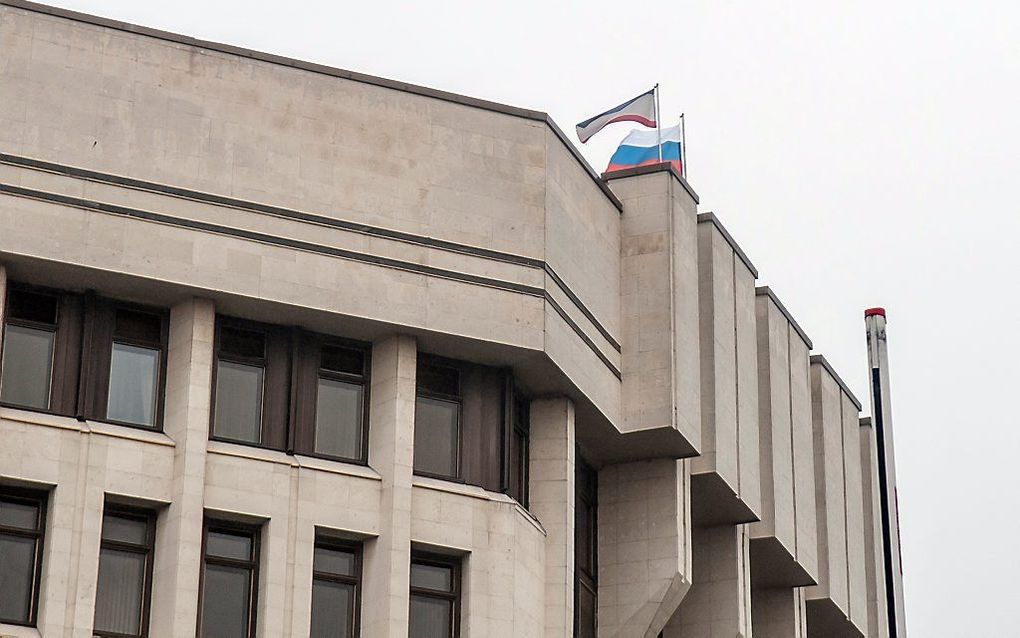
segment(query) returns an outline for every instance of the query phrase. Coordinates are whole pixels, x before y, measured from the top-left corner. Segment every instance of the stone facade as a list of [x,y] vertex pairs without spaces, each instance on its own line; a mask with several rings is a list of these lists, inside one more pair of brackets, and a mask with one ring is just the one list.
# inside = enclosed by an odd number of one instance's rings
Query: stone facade
[[[684,178],[664,164],[597,176],[547,115],[18,1],[0,0],[0,319],[11,286],[38,286],[166,309],[168,330],[161,428],[147,430],[85,417],[0,405],[0,489],[32,489],[48,495],[36,618],[29,624],[0,624],[0,636],[92,637],[104,507],[116,502],[156,513],[148,636],[195,636],[201,614],[204,518],[214,517],[259,528],[257,636],[309,636],[313,558],[318,535],[343,539],[361,548],[360,635],[384,638],[408,636],[412,553],[446,556],[460,566],[458,629],[460,637],[572,637],[579,613],[580,533],[592,533],[598,636],[612,637],[886,636],[874,436],[858,424],[860,405],[769,288],[755,287],[758,272],[714,213],[698,214],[698,197]],[[368,343],[366,464],[210,439],[220,315],[268,323]],[[527,402],[526,498],[414,472],[420,353],[502,369]],[[591,467],[597,489],[591,530],[576,508],[581,467]]]

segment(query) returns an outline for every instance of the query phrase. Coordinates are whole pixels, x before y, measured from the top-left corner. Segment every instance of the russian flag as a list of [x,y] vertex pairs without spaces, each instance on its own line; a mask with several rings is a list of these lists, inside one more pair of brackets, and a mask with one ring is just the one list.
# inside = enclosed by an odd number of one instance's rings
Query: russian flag
[[637,122],[652,128],[657,127],[655,104],[655,88],[634,98],[620,105],[576,125],[576,131],[580,141],[584,143],[608,124],[625,121]]
[[633,130],[625,137],[611,158],[606,172],[665,162],[672,164],[677,171],[682,174],[681,128],[679,124],[661,131],[662,157],[660,161],[657,147],[659,139],[657,131]]

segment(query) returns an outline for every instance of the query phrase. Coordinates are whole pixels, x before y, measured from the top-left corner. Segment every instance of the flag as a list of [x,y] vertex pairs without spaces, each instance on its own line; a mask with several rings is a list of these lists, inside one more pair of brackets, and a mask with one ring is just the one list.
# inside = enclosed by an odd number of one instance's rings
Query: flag
[[682,174],[681,124],[661,130],[662,156],[660,161],[657,146],[660,138],[657,131],[633,130],[624,138],[610,160],[606,172],[663,162],[670,162],[678,172]]
[[625,121],[633,121],[652,128],[657,127],[654,88],[616,107],[589,119],[576,125],[576,131],[581,143],[584,143],[608,124]]

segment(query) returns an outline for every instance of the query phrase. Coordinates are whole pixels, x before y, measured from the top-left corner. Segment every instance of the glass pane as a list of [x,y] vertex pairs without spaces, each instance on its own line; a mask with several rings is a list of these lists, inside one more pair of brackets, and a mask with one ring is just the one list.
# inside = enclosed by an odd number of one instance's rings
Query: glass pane
[[363,389],[361,385],[319,378],[316,406],[315,449],[317,453],[352,459],[361,459],[363,395]]
[[459,404],[420,396],[416,400],[414,452],[414,470],[443,476],[455,477],[457,473],[457,460],[459,441]]
[[460,396],[460,371],[453,367],[420,363],[417,368],[417,387],[424,391],[453,396]]
[[415,563],[411,564],[410,583],[412,587],[425,588],[439,591],[448,592],[452,592],[452,568],[447,566],[439,566]]
[[252,539],[250,535],[242,532],[237,533],[210,531],[207,536],[206,545],[206,555],[215,556],[240,560],[251,560]]
[[111,358],[110,381],[107,411],[107,418],[116,421],[151,426],[155,423],[155,416],[157,388],[159,381],[159,367],[160,351],[118,343],[114,343]]
[[355,597],[355,589],[353,585],[317,580],[313,581],[310,638],[348,638],[354,635],[353,628]]
[[444,600],[412,595],[410,601],[409,638],[449,638],[452,634],[452,601]]
[[36,540],[10,536],[0,536],[0,618],[13,621],[28,622],[30,617],[35,568]]
[[4,342],[2,366],[2,379],[0,379],[0,400],[11,404],[42,409],[48,408],[53,354],[54,332],[12,325],[7,325]]
[[226,361],[219,361],[217,371],[216,400],[214,426],[214,435],[223,438],[256,443],[260,442],[263,381],[264,372],[263,367],[235,363]]
[[157,344],[161,342],[162,319],[159,315],[147,312],[120,308],[116,310],[114,337],[116,337]]
[[56,325],[57,321],[58,305],[57,297],[51,295],[34,293],[35,292],[12,290],[8,298],[8,306],[7,313],[9,317],[45,324]]
[[314,553],[314,558],[313,567],[314,571],[347,576],[355,576],[356,558],[354,552],[316,546]]
[[351,374],[362,375],[364,372],[364,352],[360,350],[335,346],[326,346],[322,348],[321,363],[321,368],[327,370]]
[[97,630],[136,635],[141,634],[140,629],[144,589],[146,585],[146,557],[142,554],[106,549],[102,549],[100,554],[99,569],[96,594],[95,625]]
[[248,635],[249,607],[251,581],[249,569],[211,565],[206,565],[203,586],[202,636],[208,638],[241,638]]
[[594,593],[580,583],[577,584],[578,596],[578,608],[576,612],[578,621],[577,626],[578,629],[577,634],[577,638],[596,638],[596,602]]
[[148,524],[146,520],[110,514],[105,514],[103,518],[102,539],[140,545],[147,545]]
[[39,515],[39,505],[35,503],[7,500],[2,500],[0,503],[0,526],[5,526],[31,530],[36,530],[38,527]]
[[576,504],[575,515],[575,563],[577,568],[583,570],[593,576],[592,554],[594,529],[591,523],[591,510],[585,502],[578,500]]
[[265,335],[260,332],[237,328],[223,327],[220,332],[220,348],[222,352],[244,357],[261,358],[265,357]]
[[515,430],[512,435],[511,440],[509,466],[510,475],[509,480],[509,495],[514,498],[519,502],[523,503],[524,499],[524,478],[526,474],[524,450],[526,449],[527,441],[519,431]]

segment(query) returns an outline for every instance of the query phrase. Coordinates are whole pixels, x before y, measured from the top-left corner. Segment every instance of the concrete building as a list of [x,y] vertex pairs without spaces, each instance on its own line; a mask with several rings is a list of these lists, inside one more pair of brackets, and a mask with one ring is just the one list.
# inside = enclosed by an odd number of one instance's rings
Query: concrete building
[[698,212],[698,196],[667,164],[597,176],[548,115],[15,0],[0,0],[0,315],[4,331],[0,391],[0,636],[215,636],[526,637],[887,636],[875,441],[857,401],[771,289],[756,286],[758,272],[716,215]]

